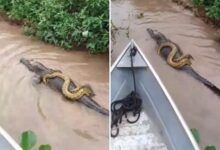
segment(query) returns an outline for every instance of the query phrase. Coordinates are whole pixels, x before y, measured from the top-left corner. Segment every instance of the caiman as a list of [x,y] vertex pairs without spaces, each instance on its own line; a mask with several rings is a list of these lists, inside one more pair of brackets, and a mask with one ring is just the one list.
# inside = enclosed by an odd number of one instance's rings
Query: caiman
[[189,54],[184,55],[179,46],[175,43],[170,40],[163,34],[156,30],[153,30],[149,28],[147,30],[151,37],[156,43],[158,47],[157,50],[160,55],[165,59],[170,66],[176,69],[183,70],[192,76],[197,80],[201,82],[219,96],[220,96],[220,89],[212,83],[203,77],[194,70],[191,66],[191,59],[193,59],[193,57]]
[[63,74],[60,70],[54,70],[50,68],[48,68],[39,62],[34,61],[23,58],[21,58],[20,61],[23,64],[28,68],[28,70],[35,73],[35,82],[37,83],[41,83],[42,81],[51,88],[61,93],[69,100],[73,100],[77,102],[79,102],[96,111],[104,115],[109,115],[109,111],[105,108],[101,106],[94,100],[91,97],[92,92],[90,87],[88,86],[77,87],[77,86],[71,79],[64,75]]

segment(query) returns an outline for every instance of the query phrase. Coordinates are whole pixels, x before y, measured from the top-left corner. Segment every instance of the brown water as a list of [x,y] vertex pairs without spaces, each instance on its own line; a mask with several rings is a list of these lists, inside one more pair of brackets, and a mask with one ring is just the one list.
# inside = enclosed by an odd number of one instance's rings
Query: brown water
[[[194,17],[192,13],[169,1],[165,0],[114,0],[111,5],[112,9],[112,21],[115,26],[119,28],[119,30],[115,32],[115,39],[112,43],[112,64],[131,39],[134,39],[140,47],[146,56],[150,61],[171,95],[171,96],[175,101],[182,114],[190,128],[197,128],[201,135],[201,149],[206,145],[216,145],[216,149],[220,149],[220,132],[219,128],[220,118],[220,97],[217,96],[202,84],[197,81],[184,72],[177,71],[168,66],[164,60],[156,54],[156,46],[154,42],[146,32],[146,28],[157,29],[179,45],[184,53],[191,53],[194,59],[192,67],[200,73],[204,77],[211,81],[220,88],[220,45],[213,41],[215,30],[209,25],[205,24],[201,19]],[[141,12],[143,13],[143,17],[139,17]]]
[[23,65],[19,63],[19,59],[22,57],[34,59],[53,69],[59,69],[68,75],[75,81],[81,84],[90,84],[96,94],[94,98],[95,100],[106,108],[108,108],[108,55],[93,56],[84,51],[75,51],[67,52],[60,48],[57,48],[27,37],[22,34],[20,27],[10,25],[4,21],[0,21],[0,106],[0,125],[10,133],[15,140],[19,142],[20,134],[24,131],[30,129],[36,133],[40,144],[51,144],[54,150],[71,150],[75,149],[86,150],[102,150],[108,148],[108,118],[78,103],[72,103],[65,101],[63,97],[43,84],[35,85],[31,82],[34,74],[29,72]]

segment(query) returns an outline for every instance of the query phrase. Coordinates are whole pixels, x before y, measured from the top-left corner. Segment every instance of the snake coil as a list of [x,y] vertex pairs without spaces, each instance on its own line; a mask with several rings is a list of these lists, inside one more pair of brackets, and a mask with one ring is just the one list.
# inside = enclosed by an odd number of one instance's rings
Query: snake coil
[[47,84],[47,80],[50,79],[56,78],[57,77],[63,80],[64,80],[64,82],[62,86],[62,92],[64,96],[70,100],[79,100],[82,96],[86,95],[87,96],[92,96],[93,94],[92,89],[88,86],[78,86],[74,89],[71,91],[70,92],[69,88],[71,81],[71,79],[67,76],[66,76],[61,72],[56,71],[54,72],[53,73],[44,75],[43,80],[44,83]]
[[166,43],[162,43],[158,49],[158,54],[160,54],[163,49],[164,48],[168,47],[171,48],[171,52],[169,54],[167,58],[167,63],[171,66],[177,69],[179,69],[183,67],[184,66],[189,65],[190,67],[191,63],[190,59],[192,59],[194,58],[190,55],[189,54],[180,56],[181,57],[175,58],[175,57],[178,51],[177,46],[174,44],[170,42],[164,42]]
[[147,31],[151,37],[151,38],[155,40],[155,41],[159,47],[157,50],[158,50],[158,53],[164,57],[169,65],[174,68],[183,70],[187,73],[189,74],[197,80],[202,83],[210,89],[216,94],[219,96],[220,96],[220,88],[219,88],[208,80],[200,75],[199,73],[192,68],[190,59],[194,59],[193,58],[190,54],[183,55],[183,53],[179,47],[178,46],[178,45],[169,40],[165,35],[161,33],[156,30],[153,30],[149,28],[148,27]]

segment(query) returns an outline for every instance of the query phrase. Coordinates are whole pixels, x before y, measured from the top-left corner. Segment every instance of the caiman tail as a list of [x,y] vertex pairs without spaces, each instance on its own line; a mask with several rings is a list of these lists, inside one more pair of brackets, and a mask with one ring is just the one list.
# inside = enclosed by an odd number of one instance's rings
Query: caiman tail
[[220,96],[220,89],[212,83],[203,77],[199,74],[190,66],[186,66],[182,67],[182,70],[184,70],[189,74],[195,78],[197,80],[201,82],[207,87],[213,91],[213,92],[219,96]]

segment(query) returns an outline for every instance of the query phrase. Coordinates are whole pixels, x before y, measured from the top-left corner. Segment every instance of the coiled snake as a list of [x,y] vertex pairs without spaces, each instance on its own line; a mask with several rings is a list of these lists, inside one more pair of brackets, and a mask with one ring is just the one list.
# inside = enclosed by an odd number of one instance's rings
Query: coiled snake
[[159,44],[158,52],[162,57],[166,59],[167,63],[172,67],[176,69],[180,69],[183,70],[192,76],[197,80],[201,82],[215,93],[220,96],[220,89],[215,85],[203,77],[192,68],[190,59],[194,59],[193,58],[191,55],[187,54],[188,55],[183,55],[182,50],[178,47],[179,46],[170,40],[163,34],[156,30],[153,30],[149,28],[147,30],[152,39],[153,38],[157,44],[158,46]]
[[61,72],[56,71],[50,74],[47,74],[43,76],[43,81],[46,85],[47,84],[47,80],[49,79],[56,78],[56,77],[60,78],[64,80],[64,82],[62,86],[62,92],[65,97],[71,100],[79,100],[82,96],[86,95],[87,96],[92,96],[93,93],[90,87],[88,86],[78,86],[74,89],[70,91],[69,88],[71,81],[71,79],[67,76],[65,75]]
[[162,43],[159,47],[158,50],[158,54],[160,54],[162,50],[162,49],[167,47],[171,48],[171,52],[169,54],[167,58],[167,63],[171,66],[175,68],[179,69],[186,65],[189,65],[190,67],[191,63],[190,59],[192,59],[192,56],[188,54],[187,55],[183,55],[179,57],[176,57],[176,55],[178,51],[177,46],[174,44],[170,42],[164,42],[166,43]]

